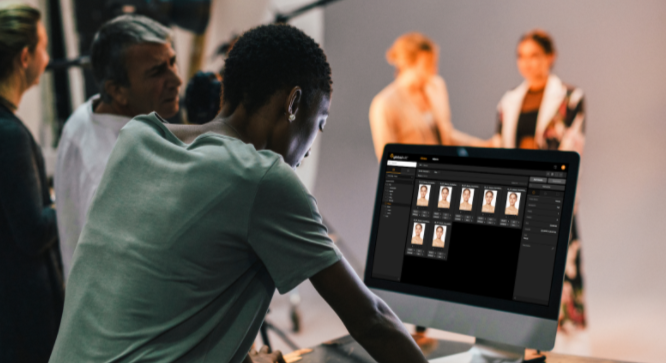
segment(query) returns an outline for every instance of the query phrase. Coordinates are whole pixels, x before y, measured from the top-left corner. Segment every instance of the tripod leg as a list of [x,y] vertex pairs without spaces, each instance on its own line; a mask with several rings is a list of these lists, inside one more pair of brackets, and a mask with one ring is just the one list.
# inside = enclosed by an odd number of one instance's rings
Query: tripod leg
[[289,294],[290,308],[290,317],[292,324],[292,331],[296,333],[300,332],[300,323],[301,321],[300,316],[300,312],[297,306],[300,304],[301,298],[297,287],[292,290]]
[[265,326],[266,328],[271,330],[277,334],[291,349],[296,350],[300,349],[284,332],[270,323],[265,321],[263,327]]
[[267,325],[266,321],[264,321],[261,326],[260,329],[260,333],[262,340],[263,344],[269,348],[269,351],[272,351],[272,347],[271,347],[268,335],[267,326]]

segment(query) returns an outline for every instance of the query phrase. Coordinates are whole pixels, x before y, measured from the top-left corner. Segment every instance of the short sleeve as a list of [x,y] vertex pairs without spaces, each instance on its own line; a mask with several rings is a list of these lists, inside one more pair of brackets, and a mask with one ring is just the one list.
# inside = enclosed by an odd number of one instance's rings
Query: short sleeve
[[318,272],[340,260],[341,254],[328,236],[327,229],[323,224],[314,198],[309,194],[296,175],[283,161],[277,160],[270,168],[259,183],[251,211],[248,238],[249,243],[267,269],[279,292],[283,294],[289,291]]

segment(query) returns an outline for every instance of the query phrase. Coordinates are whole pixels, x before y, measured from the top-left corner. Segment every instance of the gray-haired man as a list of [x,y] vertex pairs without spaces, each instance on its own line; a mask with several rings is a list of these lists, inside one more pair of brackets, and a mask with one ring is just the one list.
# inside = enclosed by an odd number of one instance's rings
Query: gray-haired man
[[59,147],[55,176],[55,184],[58,227],[61,244],[65,275],[69,273],[73,253],[86,218],[87,212],[121,128],[135,116],[155,111],[163,117],[168,118],[178,113],[178,93],[182,82],[176,66],[176,56],[171,44],[172,38],[169,29],[146,17],[133,15],[123,15],[104,24],[97,33],[91,48],[91,58],[94,75],[101,93],[93,97],[75,111],[66,122]]

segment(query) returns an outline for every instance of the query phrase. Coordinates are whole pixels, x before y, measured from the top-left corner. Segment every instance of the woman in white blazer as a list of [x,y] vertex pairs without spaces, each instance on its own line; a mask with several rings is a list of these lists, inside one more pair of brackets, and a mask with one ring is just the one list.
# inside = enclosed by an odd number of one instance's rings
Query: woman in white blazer
[[[556,56],[555,48],[551,37],[543,30],[534,30],[523,35],[519,42],[517,50],[517,64],[524,81],[521,85],[505,93],[498,105],[498,115],[497,132],[489,143],[493,147],[575,151],[582,155],[585,142],[584,132],[585,126],[584,99],[582,90],[564,83],[551,72]],[[571,233],[559,325],[561,331],[571,336],[577,335],[586,326],[583,285],[581,273],[580,243],[577,231],[577,220],[574,211],[574,219]]]

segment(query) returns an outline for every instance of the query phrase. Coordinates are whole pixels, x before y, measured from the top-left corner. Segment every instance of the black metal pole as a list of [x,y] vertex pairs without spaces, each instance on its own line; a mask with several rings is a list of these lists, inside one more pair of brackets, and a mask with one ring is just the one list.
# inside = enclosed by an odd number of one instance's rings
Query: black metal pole
[[[72,112],[70,88],[68,73],[67,68],[53,70],[53,77],[55,116],[54,124],[55,128],[54,133],[56,135],[53,147],[57,146],[62,128],[67,119]],[[64,35],[60,0],[48,0],[48,7],[49,36],[50,50],[50,56],[55,59],[66,59],[66,47]]]
[[338,1],[340,0],[321,0],[305,5],[290,12],[285,14],[278,13],[275,15],[274,22],[277,23],[286,23],[293,18],[298,16],[315,8],[322,7],[334,2]]

